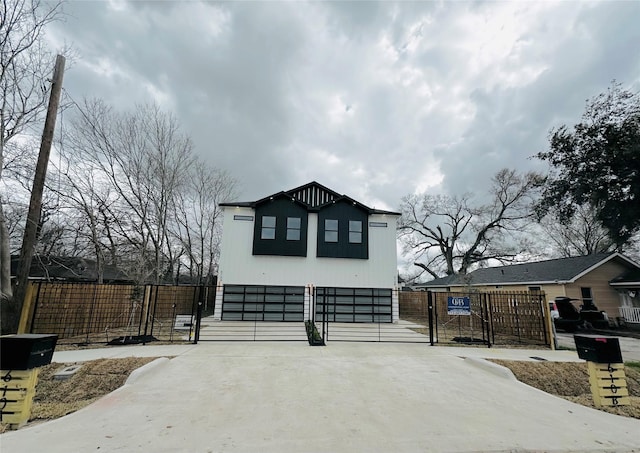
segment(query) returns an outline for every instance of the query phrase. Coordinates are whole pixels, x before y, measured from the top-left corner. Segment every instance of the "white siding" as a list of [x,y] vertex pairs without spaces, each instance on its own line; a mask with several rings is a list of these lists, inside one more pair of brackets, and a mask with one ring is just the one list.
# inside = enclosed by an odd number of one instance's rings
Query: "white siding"
[[386,222],[388,227],[369,227],[369,259],[316,258],[317,238],[317,214],[310,212],[308,222],[308,238],[307,257],[263,256],[252,256],[253,232],[253,222],[234,220],[234,215],[255,216],[254,211],[250,208],[225,207],[219,279],[222,284],[290,285],[303,286],[310,284],[316,286],[378,288],[395,288],[397,269],[396,240],[396,225],[397,217],[393,215],[371,215],[368,222]]

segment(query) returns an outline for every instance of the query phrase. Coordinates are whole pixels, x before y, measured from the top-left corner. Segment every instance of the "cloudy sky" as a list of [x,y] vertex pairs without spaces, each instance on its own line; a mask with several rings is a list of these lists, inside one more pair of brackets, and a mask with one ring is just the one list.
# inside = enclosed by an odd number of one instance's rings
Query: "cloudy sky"
[[72,98],[100,97],[119,109],[131,109],[136,102],[154,101],[177,116],[194,141],[197,154],[239,179],[242,200],[253,200],[315,180],[375,208],[396,210],[403,195],[416,192],[443,193],[482,192],[488,188],[488,180],[500,167],[544,171],[547,165],[528,158],[545,148],[550,127],[578,121],[587,99],[605,90],[614,78],[630,89],[640,90],[640,1],[571,2],[286,2],[131,2],[113,0],[104,2],[72,1],[65,6],[66,20],[51,27],[48,36],[55,48],[71,43],[78,57],[65,74],[64,88]]

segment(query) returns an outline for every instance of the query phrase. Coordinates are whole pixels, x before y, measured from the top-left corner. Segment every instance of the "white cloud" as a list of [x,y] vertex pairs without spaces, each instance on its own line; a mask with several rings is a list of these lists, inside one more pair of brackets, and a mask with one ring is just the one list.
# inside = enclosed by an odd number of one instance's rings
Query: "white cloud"
[[246,189],[241,198],[254,199],[315,180],[370,205],[396,208],[404,193],[484,191],[492,174],[503,166],[526,170],[540,166],[527,158],[544,148],[549,127],[580,118],[585,99],[603,91],[613,77],[625,84],[640,80],[640,62],[631,44],[640,41],[640,9],[634,2],[378,2],[127,2],[113,0],[107,3],[70,2],[66,7],[70,18],[50,31],[53,40],[73,43],[80,55],[79,63],[65,75],[65,89],[75,97],[99,96],[121,109],[152,99],[174,112],[194,139],[196,152],[235,175]]

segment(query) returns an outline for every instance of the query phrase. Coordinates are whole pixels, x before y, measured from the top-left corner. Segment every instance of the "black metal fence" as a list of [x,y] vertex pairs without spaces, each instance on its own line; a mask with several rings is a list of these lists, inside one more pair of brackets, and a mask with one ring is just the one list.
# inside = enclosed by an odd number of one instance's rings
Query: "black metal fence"
[[[193,286],[131,285],[100,285],[89,283],[42,283],[31,284],[22,314],[19,332],[24,333],[41,333],[58,334],[58,344],[143,343],[154,341],[175,342],[196,342],[202,340],[258,339],[292,341],[307,337],[303,323],[298,327],[295,323],[254,321],[252,332],[247,333],[247,321],[215,321],[212,316],[215,308],[216,287]],[[321,336],[320,342],[333,341],[372,341],[413,342],[436,344],[459,344],[549,346],[551,342],[551,323],[543,292],[520,292],[456,293],[395,291],[391,294],[377,295],[373,304],[365,304],[358,297],[371,299],[371,295],[349,294],[351,315],[344,323],[330,315],[339,313],[336,295],[335,306],[314,294],[304,292],[309,302],[310,329]],[[391,301],[398,300],[399,320],[391,323],[388,311],[396,304]],[[451,310],[451,298],[464,304],[460,310]],[[374,316],[379,312],[386,316]]]
[[[399,309],[400,319],[423,327],[414,327],[419,332],[431,335],[434,343],[469,344],[524,346],[550,346],[551,342],[550,325],[550,318],[545,306],[545,293],[521,291],[522,292],[467,292],[463,293],[441,292],[401,292],[399,296]],[[459,307],[453,304],[459,302]]]
[[25,333],[46,333],[58,335],[58,344],[141,343],[152,341],[187,342],[194,340],[198,308],[214,311],[215,287],[194,286],[132,285],[103,285],[87,283],[32,282],[22,314],[19,331]]

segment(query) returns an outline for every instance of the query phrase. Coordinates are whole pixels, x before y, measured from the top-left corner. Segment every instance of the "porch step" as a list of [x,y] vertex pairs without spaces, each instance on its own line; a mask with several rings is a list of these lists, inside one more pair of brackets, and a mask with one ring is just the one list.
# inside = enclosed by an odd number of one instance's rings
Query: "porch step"
[[[378,324],[370,323],[339,323],[329,322],[328,329],[327,342],[343,341],[362,342],[396,342],[429,343],[429,338],[428,334],[422,334],[410,329],[413,328],[423,328],[419,325],[410,323],[382,323]],[[317,327],[321,331],[321,324],[318,323]]]
[[199,341],[302,341],[307,342],[307,338],[305,326],[303,322],[279,322],[249,321],[217,321],[212,318],[203,318],[201,322]]

